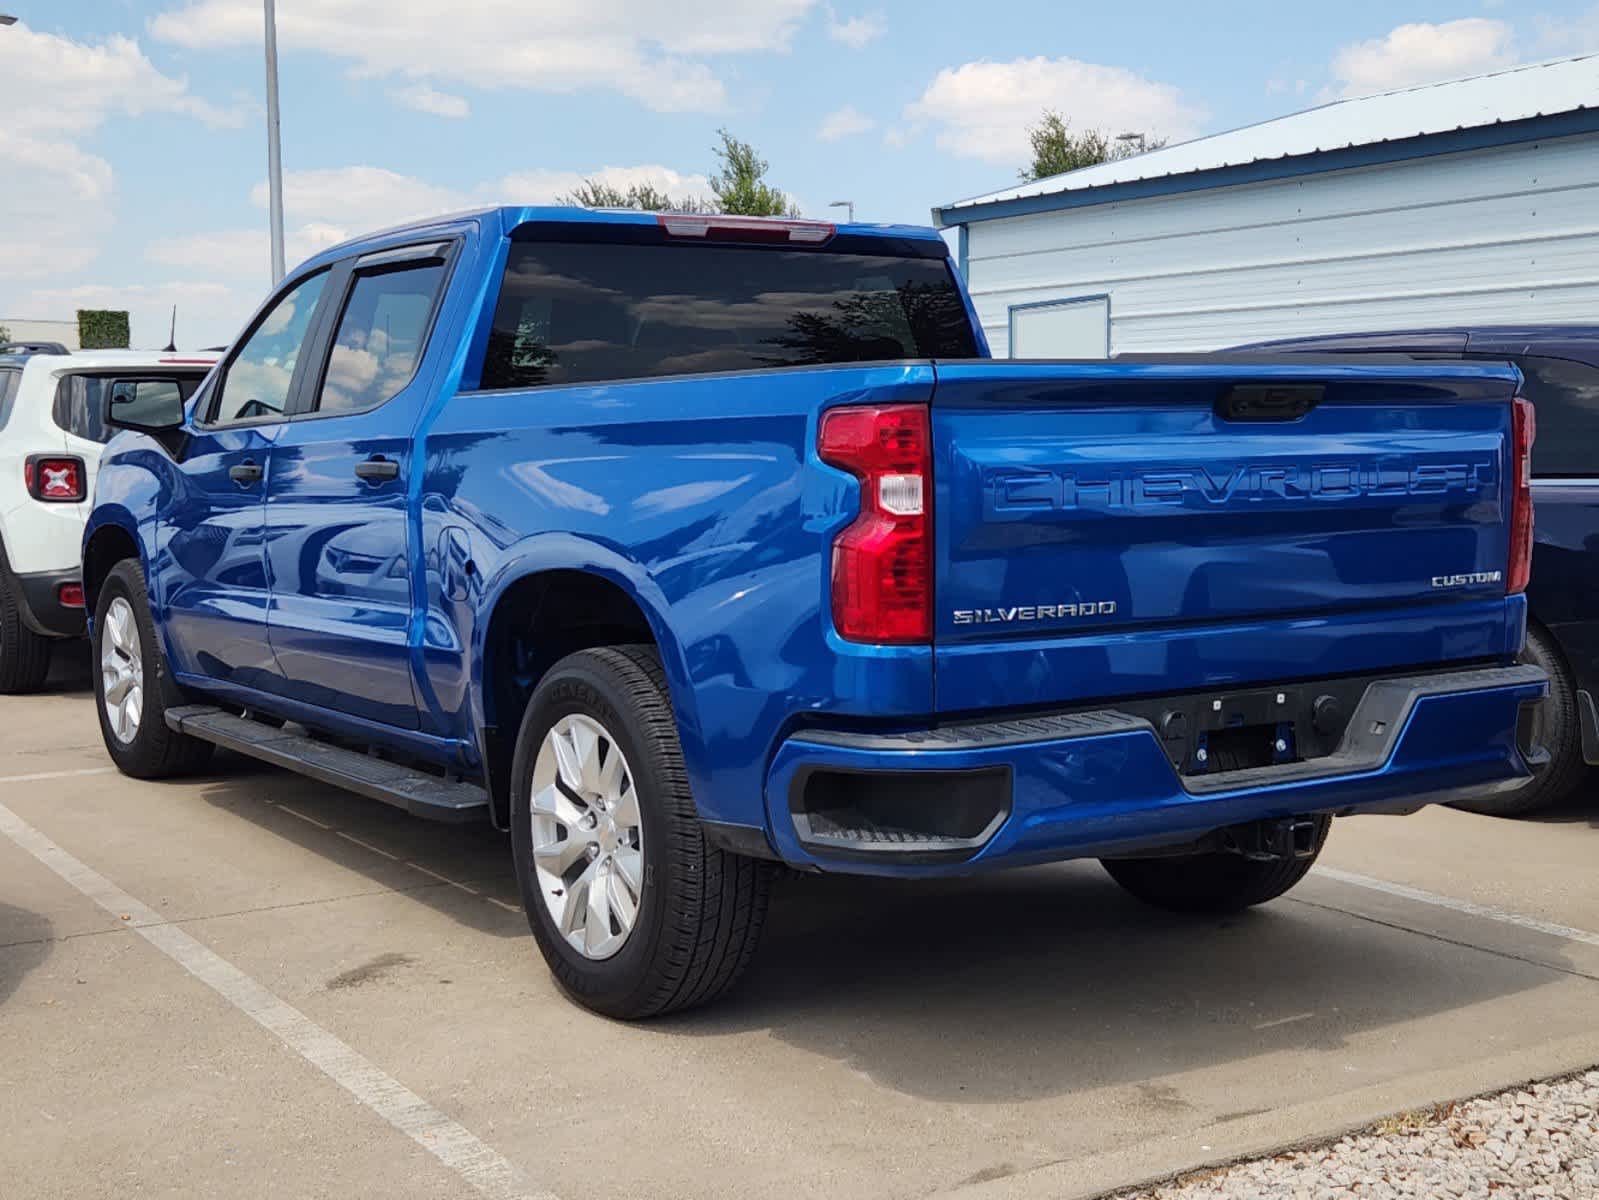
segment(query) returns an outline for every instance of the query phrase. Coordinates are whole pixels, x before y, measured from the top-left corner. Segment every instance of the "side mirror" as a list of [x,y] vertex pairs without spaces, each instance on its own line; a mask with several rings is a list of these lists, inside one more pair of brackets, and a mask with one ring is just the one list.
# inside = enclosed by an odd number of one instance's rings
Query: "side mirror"
[[154,434],[173,431],[182,427],[185,414],[185,401],[179,385],[173,379],[119,379],[112,382],[106,393],[105,424],[111,428],[134,430]]

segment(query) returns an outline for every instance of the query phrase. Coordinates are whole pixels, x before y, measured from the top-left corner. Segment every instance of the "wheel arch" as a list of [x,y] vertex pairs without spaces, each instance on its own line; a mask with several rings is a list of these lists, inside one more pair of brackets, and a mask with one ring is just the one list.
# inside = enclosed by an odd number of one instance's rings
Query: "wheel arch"
[[137,527],[130,514],[94,515],[86,532],[82,557],[82,567],[86,620],[92,622],[101,585],[118,562],[131,557],[137,560],[144,566],[142,547],[137,534]]
[[475,627],[472,658],[473,705],[495,826],[506,828],[509,820],[509,778],[516,737],[527,704],[543,675],[565,655],[603,645],[642,643],[654,645],[661,658],[673,712],[686,753],[698,728],[686,659],[667,615],[669,604],[650,574],[639,564],[607,547],[564,536],[525,549],[503,564],[486,583]]

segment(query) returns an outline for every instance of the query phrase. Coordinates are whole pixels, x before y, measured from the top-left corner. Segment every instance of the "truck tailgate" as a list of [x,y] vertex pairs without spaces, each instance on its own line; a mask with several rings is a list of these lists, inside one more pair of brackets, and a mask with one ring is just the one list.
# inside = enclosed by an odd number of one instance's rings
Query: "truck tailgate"
[[935,667],[938,708],[945,711],[1137,694],[1147,679],[1195,687],[1339,667],[1350,672],[1502,653],[1505,642],[1511,404],[1520,377],[1508,366],[1435,362],[1259,364],[1216,359],[1168,363],[940,362],[933,404],[936,563]]

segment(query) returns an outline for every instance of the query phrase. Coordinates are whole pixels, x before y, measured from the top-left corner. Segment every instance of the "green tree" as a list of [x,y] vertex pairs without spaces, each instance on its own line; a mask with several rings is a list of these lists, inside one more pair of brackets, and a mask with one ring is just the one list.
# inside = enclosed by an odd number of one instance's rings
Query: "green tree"
[[590,178],[583,181],[574,191],[557,197],[558,204],[595,208],[630,208],[654,212],[703,212],[710,207],[708,202],[695,196],[676,199],[649,183],[631,183],[625,190],[597,178]]
[[762,216],[800,216],[797,204],[782,191],[766,183],[764,178],[769,164],[757,154],[753,146],[734,137],[726,128],[719,131],[721,145],[714,150],[721,166],[709,183],[720,211],[728,214]]
[[0,344],[12,341],[9,329],[0,324]]
[[130,344],[129,313],[123,310],[78,310],[79,343],[82,349],[127,349]]
[[1103,131],[1091,129],[1073,133],[1069,120],[1054,110],[1045,110],[1038,124],[1029,128],[1028,133],[1033,155],[1031,164],[1019,172],[1022,182],[1028,182],[1161,148],[1166,144],[1166,139],[1140,134],[1139,141],[1112,139]]

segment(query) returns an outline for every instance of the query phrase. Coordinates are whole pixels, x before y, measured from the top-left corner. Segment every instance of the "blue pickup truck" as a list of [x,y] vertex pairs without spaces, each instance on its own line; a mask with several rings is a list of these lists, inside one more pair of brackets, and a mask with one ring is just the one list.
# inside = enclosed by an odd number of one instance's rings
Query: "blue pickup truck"
[[489,210],[372,235],[317,256],[288,277],[181,411],[108,405],[119,434],[102,463],[83,553],[102,735],[116,765],[141,779],[197,770],[219,744],[436,819],[484,819],[507,831],[531,929],[554,976],[575,1000],[614,1017],[642,1018],[715,998],[753,955],[775,867],[912,877],[1093,856],[1138,898],[1179,911],[1226,911],[1280,896],[1309,871],[1335,814],[1389,812],[1516,788],[1544,753],[1528,735],[1547,677],[1520,654],[1532,523],[1526,466],[1534,427],[1514,367],[1491,363],[1195,358],[1130,363],[994,362],[943,241],[919,228],[543,208]]
[[1589,780],[1589,769],[1599,762],[1599,542],[1599,326],[1544,324],[1507,326],[1484,325],[1320,335],[1239,347],[1246,352],[1337,354],[1341,355],[1402,354],[1423,360],[1443,358],[1510,362],[1523,373],[1523,394],[1533,404],[1544,435],[1534,444],[1530,466],[1536,522],[1532,580],[1528,590],[1529,626],[1523,659],[1540,665],[1550,676],[1551,695],[1537,710],[1531,737],[1549,753],[1519,789],[1464,798],[1457,806],[1495,816],[1517,816],[1545,810],[1575,795]]

